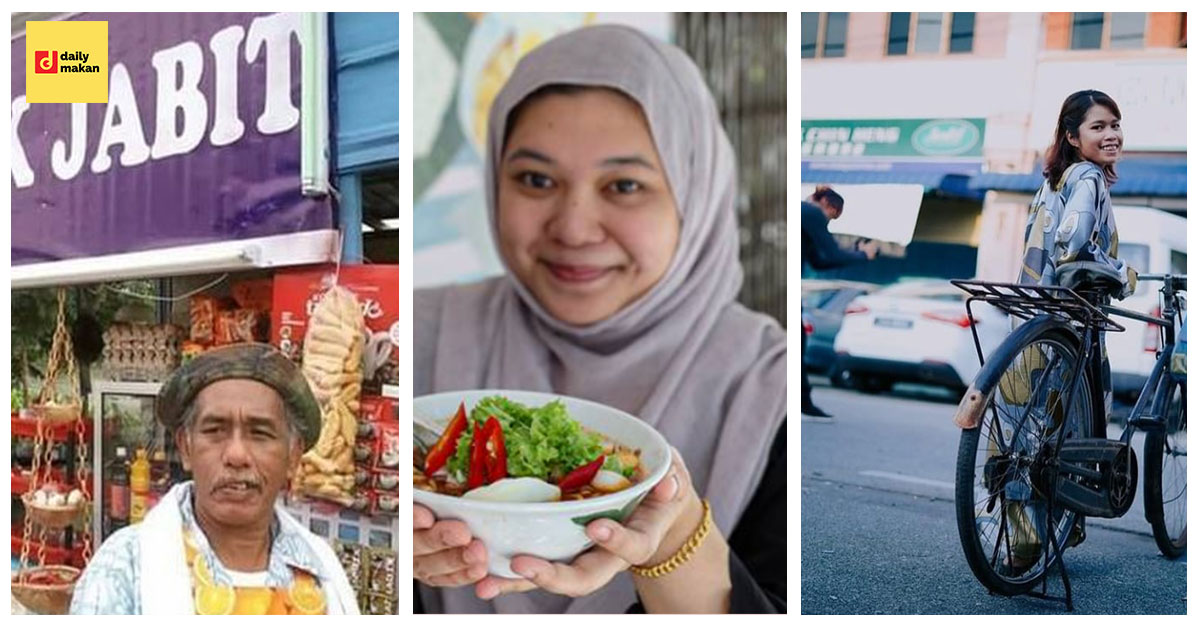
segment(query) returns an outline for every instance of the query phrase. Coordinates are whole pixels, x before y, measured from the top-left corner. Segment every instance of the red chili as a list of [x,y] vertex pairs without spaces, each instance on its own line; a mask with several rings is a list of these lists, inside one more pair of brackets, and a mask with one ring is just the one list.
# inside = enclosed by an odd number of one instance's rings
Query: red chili
[[507,477],[507,460],[505,444],[502,427],[498,420],[493,416],[489,416],[484,427],[487,450],[486,462],[487,468],[487,483],[492,483]]
[[486,451],[485,440],[482,436],[483,430],[477,422],[473,427],[467,485],[468,490],[476,488],[483,485],[486,479],[485,459]]
[[560,490],[564,492],[576,489],[589,484],[600,469],[603,464],[605,459],[605,455],[600,455],[596,460],[581,466],[568,473],[558,484]]
[[426,457],[424,472],[426,476],[430,476],[444,466],[456,449],[458,440],[467,427],[467,420],[464,404],[460,403],[459,409],[444,431],[439,440],[430,450]]
[[493,416],[489,416],[482,428],[476,423],[472,438],[470,464],[467,486],[468,490],[500,480],[507,476],[507,460],[502,428],[498,420]]

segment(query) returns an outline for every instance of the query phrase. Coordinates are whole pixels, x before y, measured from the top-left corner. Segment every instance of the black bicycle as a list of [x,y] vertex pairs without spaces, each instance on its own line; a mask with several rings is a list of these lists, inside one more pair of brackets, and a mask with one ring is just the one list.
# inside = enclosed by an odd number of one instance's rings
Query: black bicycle
[[[976,578],[991,592],[1007,596],[1026,594],[1063,601],[1073,611],[1070,583],[1062,552],[1083,540],[1083,517],[1121,518],[1133,503],[1138,485],[1138,464],[1130,440],[1137,429],[1147,433],[1143,452],[1145,513],[1161,553],[1171,559],[1186,552],[1186,380],[1170,370],[1176,330],[1186,308],[1186,275],[1140,275],[1142,281],[1161,281],[1161,318],[1106,305],[1115,285],[1096,285],[1075,289],[974,281],[951,282],[970,294],[966,306],[982,368],[958,407],[954,422],[962,429],[956,467],[956,512],[960,539],[968,563]],[[1103,333],[1124,331],[1113,315],[1159,325],[1161,344],[1155,365],[1139,395],[1119,439],[1106,439]],[[1024,320],[985,362],[970,305],[980,300]],[[1046,573],[1059,563],[1066,597],[1053,599],[1046,595]]]

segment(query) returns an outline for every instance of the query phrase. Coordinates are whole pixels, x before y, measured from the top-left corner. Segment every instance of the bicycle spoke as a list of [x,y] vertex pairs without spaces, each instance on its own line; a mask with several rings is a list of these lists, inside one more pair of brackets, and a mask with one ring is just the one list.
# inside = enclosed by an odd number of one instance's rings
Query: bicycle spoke
[[1010,584],[1036,582],[1060,557],[1052,548],[1056,541],[1064,548],[1074,522],[1072,513],[1057,505],[1053,509],[1045,500],[1045,495],[1035,488],[1033,470],[1042,468],[1047,446],[1058,446],[1052,438],[1088,435],[1090,423],[1081,423],[1092,403],[1089,391],[1090,371],[1079,373],[1073,395],[1065,394],[1081,355],[1053,337],[1042,337],[1019,348],[989,394],[972,452],[973,476],[969,507],[973,513],[977,562],[971,565],[991,572],[992,576]]
[[[995,547],[993,549],[992,556],[989,562],[993,570],[995,570],[999,552],[1001,541],[1007,539],[1007,510],[1005,501],[1002,498],[1000,512],[1001,512],[1000,531],[997,535]],[[1011,549],[1009,548],[1006,552],[1009,556],[1009,564],[1011,564]],[[1009,545],[1005,543],[1006,547]]]
[[994,404],[992,406],[991,429],[988,434],[988,441],[996,446],[999,453],[1003,455],[1010,453],[1010,445],[1005,444],[1002,428],[1000,424]]
[[[1168,535],[1173,542],[1186,542],[1186,449],[1178,443],[1186,443],[1186,432],[1177,431],[1165,435],[1164,439],[1161,481],[1164,523]],[[1174,445],[1171,441],[1177,441]]]

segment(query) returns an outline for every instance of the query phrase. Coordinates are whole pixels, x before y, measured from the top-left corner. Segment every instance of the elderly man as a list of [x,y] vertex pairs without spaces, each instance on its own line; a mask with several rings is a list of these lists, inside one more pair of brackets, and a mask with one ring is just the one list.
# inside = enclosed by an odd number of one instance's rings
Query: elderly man
[[75,614],[359,614],[355,595],[330,545],[309,532],[276,503],[303,451],[314,444],[320,431],[320,409],[301,371],[277,349],[265,344],[243,344],[208,351],[176,371],[161,390],[156,403],[156,416],[173,436],[193,480],[177,485],[148,513],[143,523],[118,530],[100,547],[77,584],[70,609]]

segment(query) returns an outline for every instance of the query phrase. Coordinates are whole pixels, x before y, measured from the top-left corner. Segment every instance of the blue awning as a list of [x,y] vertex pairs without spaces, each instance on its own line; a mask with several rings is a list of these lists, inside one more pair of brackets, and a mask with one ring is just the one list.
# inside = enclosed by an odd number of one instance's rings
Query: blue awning
[[806,172],[802,171],[802,180],[816,182],[832,184],[919,184],[929,188],[938,188],[941,184],[945,173],[925,172],[885,172],[875,171],[809,170]]
[[[1119,162],[1116,169],[1119,177],[1118,181],[1110,191],[1115,196],[1187,197],[1186,157],[1173,158],[1131,158]],[[976,190],[1001,190],[1033,193],[1042,185],[1041,164],[1037,164],[1035,172],[1017,174],[981,173],[970,178],[969,187]]]
[[927,191],[938,190],[946,194],[962,198],[981,199],[983,192],[969,187],[968,183],[972,175],[978,172],[979,164],[900,162],[884,162],[872,164],[837,164],[806,161],[802,161],[801,180],[805,182],[829,184],[916,184],[924,186]]

